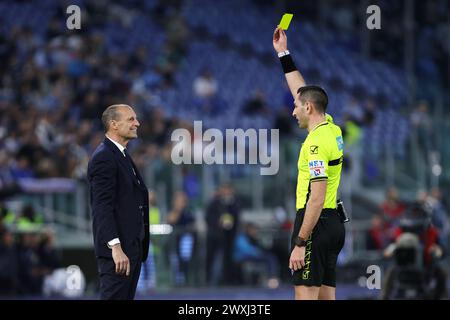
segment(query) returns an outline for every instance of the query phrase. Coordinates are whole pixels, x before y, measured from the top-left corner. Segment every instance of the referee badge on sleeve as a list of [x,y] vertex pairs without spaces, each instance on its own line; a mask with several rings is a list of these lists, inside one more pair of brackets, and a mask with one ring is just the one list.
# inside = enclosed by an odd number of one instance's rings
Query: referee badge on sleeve
[[342,136],[338,136],[337,138],[336,136],[336,140],[338,147],[339,150],[343,150],[344,146],[344,142]]
[[311,178],[326,177],[325,166],[324,161],[322,160],[312,160],[314,161],[309,161],[309,167]]

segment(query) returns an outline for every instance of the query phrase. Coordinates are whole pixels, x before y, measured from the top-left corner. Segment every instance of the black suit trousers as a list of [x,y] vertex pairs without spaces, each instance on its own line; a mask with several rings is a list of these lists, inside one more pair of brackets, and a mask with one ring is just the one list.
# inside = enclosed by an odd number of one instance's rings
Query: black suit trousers
[[100,300],[133,300],[135,296],[137,284],[139,279],[142,261],[142,243],[137,239],[132,244],[127,252],[125,252],[130,262],[130,276],[116,274],[115,269],[115,264],[112,258],[107,258],[101,257],[97,258],[99,275],[100,277]]

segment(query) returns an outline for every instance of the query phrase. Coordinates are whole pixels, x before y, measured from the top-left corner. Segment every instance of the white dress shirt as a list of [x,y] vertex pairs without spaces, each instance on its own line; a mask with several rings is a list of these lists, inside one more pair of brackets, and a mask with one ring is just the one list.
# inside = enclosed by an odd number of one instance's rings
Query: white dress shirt
[[125,147],[123,146],[119,143],[112,139],[107,136],[105,137],[107,138],[116,145],[119,150],[121,151],[125,158],[125,152],[124,154]]

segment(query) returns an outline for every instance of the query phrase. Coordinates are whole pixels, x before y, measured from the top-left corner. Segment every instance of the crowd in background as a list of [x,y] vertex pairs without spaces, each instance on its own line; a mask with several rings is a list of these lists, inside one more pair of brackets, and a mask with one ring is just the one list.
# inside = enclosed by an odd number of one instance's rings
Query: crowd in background
[[[164,101],[160,101],[158,93],[174,86],[173,79],[189,48],[189,42],[195,38],[180,13],[181,1],[174,1],[169,5],[159,5],[151,10],[143,8],[160,25],[165,37],[161,52],[155,52],[143,44],[128,54],[107,51],[105,35],[100,28],[110,21],[126,26],[133,17],[128,8],[138,4],[119,4],[109,7],[101,3],[97,4],[86,2],[88,16],[83,29],[76,33],[71,33],[64,28],[63,4],[49,23],[46,32],[38,33],[25,26],[19,26],[0,36],[0,110],[1,180],[22,178],[67,177],[83,179],[89,156],[102,137],[100,116],[106,106],[121,101],[126,101],[136,108],[141,121],[140,138],[134,150],[138,155],[142,164],[157,156],[168,143],[171,129],[192,126],[177,117],[165,117]],[[429,50],[418,56],[418,74],[422,76],[428,75],[445,80],[445,54],[448,54],[447,41],[441,41],[445,34],[441,7],[446,5],[441,1],[431,1],[422,4],[418,3],[416,10],[423,8],[424,15],[418,15],[417,26],[420,35],[426,38],[420,43],[434,43],[430,46],[420,46],[417,50]],[[299,134],[291,117],[292,98],[286,88],[286,100],[275,102],[258,89],[240,108],[243,115],[263,114],[272,119],[274,127],[280,128],[281,136]],[[223,85],[216,80],[213,73],[205,67],[192,85],[197,102],[205,114],[223,112],[223,104],[218,93]],[[351,122],[359,126],[370,126],[373,121],[377,107],[375,100],[354,96],[347,106],[343,106],[344,116],[337,122],[354,133]],[[336,1],[337,14],[325,14],[327,25],[334,28],[354,30],[358,25],[358,16],[352,4]],[[385,6],[392,9],[392,13],[383,12],[383,28],[396,30],[391,19],[403,7]],[[397,51],[402,46],[392,46],[390,53],[395,54],[392,63],[397,63],[404,57]],[[382,34],[383,43],[391,38],[396,43],[396,31]],[[381,59],[390,60],[384,49]],[[282,105],[276,113],[273,104]],[[169,24],[164,22],[166,18],[172,20]]]
[[[100,116],[106,106],[125,100],[136,109],[140,120],[139,139],[132,146],[133,158],[138,166],[144,167],[153,160],[170,164],[170,133],[178,127],[193,131],[192,124],[175,116],[167,116],[160,93],[175,86],[174,78],[189,48],[190,41],[195,38],[180,12],[181,0],[162,3],[151,10],[139,6],[140,1],[121,1],[110,7],[101,2],[85,2],[90,15],[81,31],[75,34],[65,30],[65,12],[62,4],[43,34],[20,25],[0,37],[0,201],[21,192],[19,179],[63,177],[84,180],[89,156],[103,138]],[[285,248],[276,243],[270,246],[258,242],[258,227],[240,218],[241,208],[232,188],[226,185],[221,187],[207,205],[204,218],[207,225],[205,261],[207,284],[214,285],[254,280],[254,272],[264,274],[268,287],[276,287],[278,279],[284,279]],[[38,294],[45,277],[60,266],[52,232],[44,228],[33,229],[30,225],[42,225],[42,219],[28,206],[20,213],[12,212],[2,204],[0,208],[0,294]],[[197,256],[198,232],[192,203],[199,197],[200,176],[183,167],[183,190],[170,192],[174,195],[166,221],[161,221],[155,199],[150,210],[150,222],[166,222],[174,227],[174,242],[168,258],[177,276],[174,282],[180,285],[187,284],[192,273],[192,259]],[[449,45],[445,13],[449,3],[445,1],[416,1],[416,27],[418,42],[432,44],[417,47],[416,71],[424,81],[439,82],[448,87],[448,63]],[[164,38],[162,50],[157,52],[144,45],[127,54],[107,51],[106,36],[100,30],[109,20],[126,27],[132,18],[129,6],[147,12],[161,28]],[[373,216],[371,228],[367,236],[367,249],[382,251],[398,238],[401,219],[410,206],[401,202],[395,190],[390,190],[378,213]],[[274,102],[260,90],[255,90],[239,109],[242,115],[262,114],[272,119],[274,128],[279,128],[281,139],[298,137],[299,132],[292,118],[292,97],[286,87],[285,100]],[[396,44],[404,40],[403,28],[398,23],[403,7],[389,2],[392,11],[383,13],[383,29],[390,31],[372,34],[371,56],[399,65],[404,58],[401,47]],[[334,120],[342,127],[347,145],[360,142],[365,129],[371,127],[376,117],[377,101],[355,95],[343,109],[342,117]],[[224,111],[224,103],[220,98],[220,88],[226,85],[218,81],[211,70],[205,67],[191,85],[198,105],[205,114],[214,115]],[[420,194],[417,201],[425,207],[436,231],[436,242],[444,255],[447,251],[449,229],[447,205],[438,188]],[[424,152],[431,149],[433,131],[430,110],[434,108],[428,101],[419,101],[412,109],[410,122],[419,133],[418,141]],[[325,13],[325,25],[340,30],[356,31],[360,21],[354,5],[344,1],[333,1],[338,11]],[[163,253],[156,240],[152,249],[154,258]],[[348,47],[357,49],[356,39],[348,37]],[[150,274],[155,266],[150,264],[146,270]],[[288,235],[289,226],[280,225]],[[282,104],[275,113],[273,104]],[[244,272],[235,274],[236,265]]]
[[398,237],[399,230],[402,224],[402,220],[410,217],[420,210],[420,217],[427,221],[427,226],[433,226],[435,234],[435,244],[439,245],[443,252],[448,252],[448,244],[450,232],[450,223],[448,211],[448,205],[443,197],[442,193],[437,187],[429,191],[420,191],[417,195],[417,199],[411,202],[407,202],[399,197],[399,193],[396,188],[392,187],[387,190],[385,200],[381,203],[379,212],[373,215],[371,222],[372,226],[367,235],[367,249],[372,250],[383,250]]
[[[223,184],[215,192],[208,202],[206,211],[202,217],[195,216],[192,205],[184,191],[177,191],[166,219],[162,217],[155,194],[151,191],[151,200],[150,219],[151,223],[168,223],[173,229],[168,238],[161,238],[154,236],[151,244],[150,257],[143,267],[143,276],[140,280],[139,289],[143,292],[148,292],[156,287],[158,279],[169,282],[176,286],[187,286],[202,283],[207,286],[232,286],[237,285],[260,286],[271,288],[277,288],[281,282],[287,280],[287,272],[283,272],[288,257],[287,248],[291,222],[285,216],[280,218],[275,217],[271,226],[272,230],[266,230],[267,226],[260,223],[246,220],[242,217],[242,208],[240,202],[240,196],[230,184]],[[199,219],[205,221],[206,234],[200,232]],[[170,280],[164,279],[168,271]]]
[[[403,1],[394,2],[386,0],[376,2],[381,10],[381,30],[374,32],[369,32],[369,53],[373,58],[389,62],[393,64],[401,65],[405,63],[405,55],[404,46],[408,32],[412,31],[417,42],[412,53],[415,57],[415,72],[424,84],[435,83],[441,83],[443,87],[449,88],[450,82],[448,73],[450,46],[448,39],[450,31],[448,27],[448,18],[449,4],[446,0],[419,1],[411,2],[413,13],[411,25],[405,25],[404,18],[407,11],[407,2]],[[322,21],[329,27],[342,32],[343,37],[341,41],[354,50],[364,51],[361,44],[358,34],[366,24],[367,14],[366,7],[360,6],[361,2],[356,0],[352,1],[332,0],[323,13],[318,12],[317,6],[312,5],[311,8],[318,21]],[[388,46],[391,50],[385,50]],[[428,45],[420,45],[424,43]]]
[[[390,267],[387,271],[382,298],[386,299],[399,298],[407,298],[407,292],[395,292],[403,284],[405,288],[409,287],[415,294],[412,298],[431,299],[447,299],[447,272],[443,263],[448,256],[450,228],[450,221],[448,211],[448,204],[437,187],[429,191],[420,191],[414,201],[406,201],[401,199],[397,188],[391,187],[386,193],[386,199],[381,203],[379,211],[372,216],[371,226],[366,235],[366,249],[378,252],[383,260],[390,262]],[[409,280],[406,275],[408,271],[410,273]]]
[[1,203],[0,205],[0,296],[17,296],[22,295],[26,296],[41,295],[43,292],[45,278],[50,275],[57,269],[61,267],[61,263],[59,253],[55,246],[55,236],[52,228],[45,224],[43,217],[34,211],[33,207],[28,205],[24,206],[18,217]]
[[[84,178],[88,159],[94,148],[103,138],[100,117],[106,106],[122,101],[128,101],[131,105],[142,106],[136,100],[146,98],[143,86],[154,86],[161,90],[170,85],[172,76],[183,54],[184,42],[180,38],[184,30],[174,29],[177,24],[171,24],[165,31],[167,35],[164,50],[153,57],[149,57],[147,47],[140,47],[129,55],[108,52],[105,42],[105,35],[101,32],[79,32],[75,34],[66,31],[59,11],[50,22],[46,33],[40,34],[26,27],[17,26],[7,34],[0,35],[0,84],[0,141],[2,157],[2,171],[9,171],[11,179],[59,177]],[[140,136],[149,148],[144,152],[151,152],[152,144],[160,144],[166,133],[164,127],[166,123],[160,116],[158,106],[150,100],[138,110],[141,122]],[[106,11],[106,15],[100,16],[99,8],[92,6],[90,25],[83,30],[95,29],[96,24],[104,25],[109,19],[116,20],[117,13],[112,9]]]

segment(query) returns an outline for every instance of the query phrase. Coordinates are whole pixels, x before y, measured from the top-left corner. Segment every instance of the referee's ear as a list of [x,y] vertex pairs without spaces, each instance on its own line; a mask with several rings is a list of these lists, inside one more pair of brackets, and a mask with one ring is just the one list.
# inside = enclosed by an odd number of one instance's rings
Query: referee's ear
[[309,101],[306,101],[305,104],[306,112],[309,114],[313,112],[314,109],[315,111],[315,108],[313,104]]

